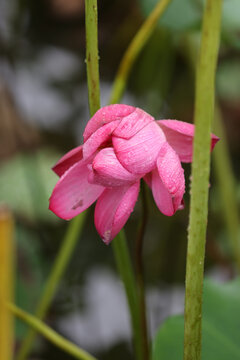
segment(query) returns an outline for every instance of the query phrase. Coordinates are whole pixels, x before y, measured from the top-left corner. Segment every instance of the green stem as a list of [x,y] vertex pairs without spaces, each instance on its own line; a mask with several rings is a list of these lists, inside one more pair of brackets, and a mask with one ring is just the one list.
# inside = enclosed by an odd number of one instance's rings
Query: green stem
[[160,0],[139,30],[128,47],[123,57],[117,72],[113,86],[112,93],[110,99],[110,103],[118,103],[122,96],[126,86],[126,84],[129,74],[136,59],[153,32],[156,27],[157,23],[159,19],[166,9],[169,4],[171,0]]
[[98,28],[97,5],[97,0],[85,0],[85,15],[86,37],[86,56],[87,72],[88,92],[89,106],[91,117],[100,107],[100,96],[99,73],[99,67],[98,44]]
[[142,340],[141,331],[139,305],[138,301],[136,283],[131,262],[127,245],[124,231],[122,230],[116,237],[112,242],[113,249],[118,270],[124,285],[131,317],[131,322],[133,333],[134,345],[137,359],[141,360],[145,360],[144,355],[142,351]]
[[[61,248],[56,259],[53,267],[48,279],[47,280],[43,294],[38,304],[35,316],[43,320],[45,316],[53,298],[57,290],[62,277],[70,260],[79,238],[83,228],[84,222],[87,212],[85,211],[73,220],[68,227],[67,232],[63,240]],[[31,350],[34,340],[37,334],[34,329],[30,329],[25,337],[23,342],[17,355],[17,360],[22,360],[26,359],[28,355]]]
[[191,198],[187,256],[185,308],[184,349],[184,360],[201,360],[201,329],[202,307],[202,295],[206,232],[208,208],[208,195],[210,164],[210,140],[211,124],[214,116],[215,76],[219,44],[221,16],[222,0],[207,0],[205,6],[203,22],[202,37],[199,60],[197,71],[195,108],[195,132],[192,171]]
[[239,272],[240,270],[240,252],[239,229],[239,218],[238,209],[235,192],[236,190],[236,186],[232,168],[229,154],[227,141],[224,130],[222,120],[221,113],[219,107],[217,107],[215,116],[214,129],[220,138],[221,140],[219,144],[213,153],[214,167],[219,187],[222,206],[222,211],[223,217],[227,227],[228,235],[231,245],[233,257],[235,261]]
[[[119,272],[123,282],[129,307],[130,314],[135,348],[138,360],[144,360],[142,353],[140,328],[138,304],[137,299],[137,292],[132,268],[125,237],[124,231],[122,230],[113,242],[113,249]],[[97,30],[97,0],[85,0],[86,20],[86,38],[87,42],[86,46],[87,50],[87,59],[88,89],[90,113],[92,115],[100,108],[100,93],[99,78],[98,53]]]
[[50,328],[40,320],[24,311],[12,304],[8,304],[7,306],[13,314],[33,328],[34,330],[38,332],[46,338],[52,343],[63,350],[70,355],[77,359],[84,360],[96,360],[96,358],[91,355],[83,350],[60,335]]
[[[229,243],[232,249],[232,256],[235,261],[239,273],[240,271],[240,250],[239,227],[238,225],[239,221],[239,216],[237,200],[235,195],[236,193],[236,183],[229,153],[229,147],[225,132],[220,106],[217,104],[216,106],[213,130],[220,138],[220,142],[213,153],[213,164],[218,184],[221,201],[221,210],[223,219],[225,222],[227,230]],[[196,56],[198,45],[195,39],[185,35],[183,44],[184,44],[183,50],[191,68],[195,70],[196,66]]]
[[142,346],[142,350],[143,356],[145,360],[149,359],[149,352],[148,329],[147,325],[146,304],[145,300],[144,277],[143,254],[143,244],[144,236],[146,228],[148,215],[147,206],[146,192],[145,183],[142,183],[142,187],[141,191],[142,195],[142,220],[140,226],[139,233],[136,240],[136,278],[139,300],[140,322],[141,326]]

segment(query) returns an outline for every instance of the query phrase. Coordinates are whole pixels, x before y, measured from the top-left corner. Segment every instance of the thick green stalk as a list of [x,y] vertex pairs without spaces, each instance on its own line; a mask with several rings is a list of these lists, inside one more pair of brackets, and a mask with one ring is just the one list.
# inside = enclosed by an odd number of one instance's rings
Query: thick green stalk
[[86,37],[86,56],[87,72],[88,92],[89,106],[91,117],[100,107],[100,96],[99,73],[99,66],[98,43],[98,23],[97,0],[85,0],[85,15]]
[[203,22],[201,46],[197,70],[195,109],[194,115],[196,128],[195,129],[192,175],[189,230],[188,239],[185,303],[184,353],[184,360],[201,360],[201,330],[202,308],[202,294],[204,265],[206,234],[208,207],[208,195],[210,164],[210,139],[211,125],[214,115],[215,79],[216,66],[219,46],[222,0],[207,0],[205,6]]
[[221,140],[219,144],[215,150],[213,154],[214,162],[213,162],[216,175],[218,183],[220,195],[222,206],[222,212],[223,218],[225,222],[228,233],[229,240],[231,244],[233,259],[234,259],[239,272],[240,270],[240,249],[239,226],[239,216],[237,204],[235,190],[236,192],[236,186],[232,168],[229,154],[227,141],[224,130],[223,126],[221,113],[219,107],[216,110],[214,125],[214,130]]
[[[230,243],[233,258],[239,271],[240,273],[240,248],[239,219],[238,205],[236,195],[236,183],[229,153],[229,147],[225,132],[221,111],[220,106],[216,104],[214,123],[213,130],[220,138],[220,142],[214,150],[213,155],[213,163],[218,185],[221,202],[221,211],[224,222],[225,221],[227,232],[227,236]],[[198,45],[195,39],[185,35],[184,40],[184,53],[191,67],[195,70],[196,66],[196,56]]]
[[[117,237],[112,243],[115,257],[117,263],[118,271],[122,279],[124,286],[129,307],[132,328],[135,348],[138,360],[144,360],[142,353],[141,343],[141,339],[138,304],[137,299],[137,293],[135,281],[130,259],[124,231],[122,230]],[[100,106],[100,92],[99,79],[98,52],[97,29],[97,0],[85,0],[86,22],[86,37],[87,61],[88,87],[89,105],[91,117],[99,108]]]
[[[44,289],[43,294],[37,306],[35,316],[43,320],[45,316],[53,298],[57,290],[62,277],[70,260],[79,238],[83,228],[84,222],[87,212],[85,211],[73,220],[70,224],[68,228],[65,236],[63,240],[61,248],[58,254],[54,264],[51,272],[48,278]],[[17,355],[17,360],[22,360],[26,359],[28,355],[31,350],[34,340],[37,334],[34,329],[30,329],[25,337],[23,342]]]
[[40,320],[24,311],[12,304],[8,304],[7,306],[12,313],[30,326],[36,331],[42,335],[52,343],[70,355],[80,360],[96,360],[96,358],[74,344],[67,340],[63,337],[50,328]]
[[127,245],[124,231],[122,230],[116,237],[112,242],[115,258],[117,265],[118,271],[122,279],[126,294],[129,308],[131,316],[131,323],[133,331],[133,337],[134,343],[137,359],[141,360],[145,360],[142,350],[140,318],[139,313],[139,305],[137,296],[137,292],[136,283],[131,262]]
[[116,75],[110,99],[110,103],[118,103],[120,100],[124,92],[129,74],[136,59],[153,32],[156,27],[157,23],[159,19],[166,9],[169,4],[171,0],[160,0],[134,37],[127,49],[122,59]]

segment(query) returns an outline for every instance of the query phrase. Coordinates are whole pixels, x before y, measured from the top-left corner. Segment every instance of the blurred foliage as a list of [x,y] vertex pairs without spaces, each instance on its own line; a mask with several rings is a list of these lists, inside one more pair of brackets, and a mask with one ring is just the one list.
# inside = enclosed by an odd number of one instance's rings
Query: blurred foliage
[[[184,31],[189,29],[197,25],[200,25],[201,17],[201,3],[198,1],[186,0],[182,0],[181,2],[177,0],[173,0],[170,4],[168,8],[162,18],[160,19],[159,24],[164,27],[166,27],[170,29],[176,33],[179,31]],[[148,15],[156,4],[158,0],[139,0],[143,11],[144,15]]]
[[218,70],[217,77],[217,87],[220,98],[226,101],[235,102],[235,103],[239,101],[240,95],[240,65],[239,60],[231,59],[230,59],[221,63]]
[[[238,278],[233,281],[225,284],[213,282],[209,280],[205,280],[203,300],[203,321],[202,325],[203,337],[202,359],[225,360],[229,358],[233,360],[238,360],[240,356],[239,331],[240,316],[239,313],[240,291],[240,279]],[[156,334],[153,346],[153,360],[164,359],[178,360],[182,358],[183,350],[183,339],[184,321],[183,317],[177,316],[168,319],[160,328]]]
[[[16,230],[16,235],[18,250],[18,256],[17,269],[18,267],[16,282],[16,302],[18,306],[31,312],[34,312],[36,304],[43,288],[44,276],[49,266],[45,265],[49,265],[44,258],[40,246],[36,232],[30,230],[20,225],[17,225]],[[17,339],[22,339],[26,333],[27,326],[22,322],[16,319],[16,333]]]
[[48,149],[43,149],[34,153],[18,154],[11,159],[1,164],[0,181],[0,201],[6,204],[13,211],[23,218],[33,221],[51,221],[55,222],[59,219],[48,210],[48,200],[57,179],[56,175],[52,172],[51,168],[59,157],[52,151]]

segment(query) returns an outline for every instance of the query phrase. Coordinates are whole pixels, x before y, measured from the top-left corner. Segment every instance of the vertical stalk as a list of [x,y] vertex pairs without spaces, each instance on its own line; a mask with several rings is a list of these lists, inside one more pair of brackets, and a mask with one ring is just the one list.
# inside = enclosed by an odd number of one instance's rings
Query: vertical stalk
[[142,195],[142,220],[140,226],[139,232],[136,241],[136,278],[137,286],[139,301],[139,310],[141,330],[142,344],[142,351],[144,360],[148,360],[150,356],[149,347],[148,330],[147,321],[146,306],[145,295],[144,276],[143,253],[143,244],[144,236],[146,228],[148,215],[147,207],[146,188],[145,183],[142,183],[141,193]]
[[13,319],[12,315],[9,310],[6,306],[6,302],[12,301],[13,297],[14,269],[14,243],[13,234],[14,228],[13,219],[10,213],[7,209],[0,209],[0,359],[8,360],[12,360],[14,344],[14,332]]
[[219,45],[220,31],[222,0],[207,0],[204,11],[201,46],[197,70],[195,109],[194,115],[196,128],[195,129],[192,175],[190,213],[188,240],[186,277],[185,308],[184,349],[184,360],[201,360],[201,334],[202,300],[203,276],[204,268],[205,246],[208,208],[208,191],[210,167],[210,140],[211,124],[214,116],[215,78],[216,67]]
[[[126,242],[124,231],[122,230],[115,240],[112,243],[115,257],[117,264],[118,270],[123,282],[129,307],[135,349],[138,360],[145,360],[142,354],[142,347],[140,331],[139,312],[136,287],[133,272]],[[99,57],[98,56],[97,19],[97,0],[85,0],[86,35],[86,56],[88,88],[89,106],[91,116],[99,109],[100,105],[99,67],[98,62]]]
[[[62,277],[67,267],[82,231],[84,225],[84,221],[87,213],[86,211],[74,219],[73,219],[68,228],[60,249],[50,274],[48,278],[42,295],[36,309],[35,316],[40,319],[44,319],[51,303],[51,302],[55,295]],[[33,343],[38,333],[33,329],[29,329],[29,330],[23,342],[17,355],[17,360],[22,360],[26,359],[28,355],[31,350]]]
[[[215,115],[213,127],[213,131],[219,136],[221,140],[213,153],[213,166],[215,171],[221,202],[221,209],[222,217],[225,222],[227,232],[227,236],[230,243],[232,253],[232,257],[236,264],[238,272],[240,272],[240,247],[239,218],[238,205],[236,197],[236,183],[229,152],[229,145],[225,134],[225,130],[221,110],[219,104],[216,104],[215,111]],[[184,53],[192,69],[195,70],[196,66],[196,54],[198,46],[195,41],[188,36],[184,36]]]
[[85,0],[85,15],[86,37],[86,56],[87,72],[88,92],[89,106],[91,117],[100,107],[100,96],[99,73],[99,66],[98,43],[98,17],[97,0]]
[[136,355],[138,360],[145,360],[143,351],[142,350],[142,339],[141,332],[140,313],[139,304],[137,296],[137,290],[136,283],[129,253],[126,240],[124,231],[121,231],[112,242],[113,249],[118,270],[123,282],[126,294],[131,317],[131,324],[133,332],[133,339]]

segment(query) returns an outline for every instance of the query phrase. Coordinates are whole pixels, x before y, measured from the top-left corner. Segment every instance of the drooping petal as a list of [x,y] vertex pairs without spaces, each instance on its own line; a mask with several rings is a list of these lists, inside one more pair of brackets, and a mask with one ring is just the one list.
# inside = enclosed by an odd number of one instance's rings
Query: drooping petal
[[114,136],[126,139],[128,139],[133,136],[151,122],[153,122],[154,118],[144,111],[142,109],[136,108],[132,113],[122,119],[118,126],[116,128],[113,133]]
[[118,159],[125,168],[130,172],[137,174],[145,174],[151,171],[156,165],[156,160],[160,149],[162,145],[165,141],[165,136],[163,132],[160,128],[155,121],[147,125],[134,136],[129,139],[120,138],[113,136],[112,139],[114,149]]
[[139,186],[140,182],[139,181],[130,186],[121,187],[110,189],[105,189],[101,196],[99,198],[96,204],[94,217],[95,221],[95,225],[98,232],[105,243],[109,244],[111,240],[115,237],[125,224],[134,208],[138,196],[139,190]]
[[[179,157],[181,162],[185,162],[188,163],[192,161],[193,142],[194,132],[195,126],[192,124],[176,120],[160,120],[156,121],[164,132],[167,140],[171,146],[177,153]],[[213,134],[211,134],[211,152],[215,145],[219,140],[219,138]]]
[[173,204],[172,197],[164,186],[160,177],[157,169],[152,170],[152,191],[155,202],[157,206],[162,213],[167,216],[171,216],[175,213]]
[[135,110],[135,107],[129,106],[130,105],[119,104],[116,104],[112,105],[106,106],[98,110],[94,115],[88,122],[83,135],[84,141],[84,142],[99,128],[105,125],[110,122],[118,120],[118,121],[122,119],[123,117],[127,116]]
[[83,145],[83,158],[87,160],[90,156],[94,154],[97,149],[101,146],[106,145],[109,140],[111,143],[111,135],[114,130],[118,125],[120,121],[121,120],[117,120],[109,123],[101,127],[94,132]]
[[121,164],[118,160],[114,152],[113,148],[105,148],[100,151],[95,157],[92,163],[92,171],[89,176],[89,182],[102,185],[102,186],[111,187],[119,186],[128,185],[135,182],[139,179],[139,176],[133,174],[126,170]]
[[88,179],[89,171],[86,162],[81,161],[70,167],[59,180],[54,188],[53,192],[50,198],[49,209],[62,219],[68,220],[74,217],[83,211],[91,205],[100,195],[104,189],[102,186],[89,184]]
[[157,170],[155,169],[152,173],[152,190],[155,201],[161,212],[168,216],[172,215],[180,208],[182,208],[182,201],[183,195],[185,191],[185,184],[184,173],[178,156],[168,143],[166,142],[162,147],[159,153],[157,161]]
[[69,168],[77,162],[81,160],[82,160],[83,155],[82,154],[82,145],[79,146],[73,149],[68,152],[54,165],[52,169],[58,176],[62,176]]

